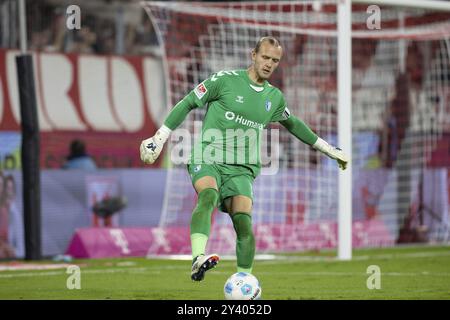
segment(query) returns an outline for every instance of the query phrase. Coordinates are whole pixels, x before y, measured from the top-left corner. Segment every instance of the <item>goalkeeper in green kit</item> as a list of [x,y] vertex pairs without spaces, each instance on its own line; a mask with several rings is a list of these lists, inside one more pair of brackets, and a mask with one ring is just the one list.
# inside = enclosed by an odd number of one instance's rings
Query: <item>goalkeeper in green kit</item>
[[207,111],[203,122],[201,140],[193,149],[188,166],[188,171],[198,196],[198,200],[191,219],[190,230],[192,257],[191,279],[195,281],[203,281],[206,271],[216,266],[219,260],[219,255],[205,253],[211,226],[211,215],[216,207],[230,215],[237,236],[236,243],[237,271],[251,273],[255,254],[255,240],[252,228],[252,216],[253,182],[260,172],[260,139],[263,129],[271,122],[279,122],[292,134],[302,141],[336,160],[341,169],[346,169],[348,157],[339,149],[330,145],[314,133],[304,122],[290,114],[284,97],[281,91],[267,81],[279,65],[283,50],[279,42],[274,37],[262,37],[251,52],[252,65],[247,70],[219,71],[198,85],[173,108],[165,120],[163,125],[153,137],[143,140],[140,146],[141,160],[145,163],[153,163],[158,157],[171,132],[181,124],[191,110],[207,105]]

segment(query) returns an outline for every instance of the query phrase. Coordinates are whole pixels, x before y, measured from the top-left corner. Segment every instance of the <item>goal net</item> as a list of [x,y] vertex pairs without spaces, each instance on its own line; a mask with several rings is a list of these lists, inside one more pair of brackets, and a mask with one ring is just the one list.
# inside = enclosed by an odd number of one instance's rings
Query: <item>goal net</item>
[[[387,246],[402,242],[447,241],[449,234],[449,217],[450,77],[450,13],[435,10],[353,4],[352,9],[352,109],[352,165],[353,179],[352,211],[353,247]],[[338,112],[337,77],[337,1],[256,1],[252,2],[141,2],[157,31],[163,48],[168,107],[167,112],[195,86],[217,71],[243,69],[251,64],[250,53],[259,37],[270,35],[277,37],[283,47],[284,55],[280,65],[270,82],[284,93],[291,113],[302,119],[321,137],[337,146],[337,116]],[[337,245],[338,171],[336,163],[298,140],[278,124],[272,124],[265,130],[262,148],[263,171],[254,184],[253,222],[258,252],[293,251],[310,249],[333,248]],[[199,132],[206,108],[200,108],[191,112],[180,128],[174,132],[165,154],[170,158],[163,211],[160,222],[160,228],[188,227],[197,198],[186,169],[186,162],[192,142]],[[234,254],[235,236],[228,214],[215,211],[208,250]]]

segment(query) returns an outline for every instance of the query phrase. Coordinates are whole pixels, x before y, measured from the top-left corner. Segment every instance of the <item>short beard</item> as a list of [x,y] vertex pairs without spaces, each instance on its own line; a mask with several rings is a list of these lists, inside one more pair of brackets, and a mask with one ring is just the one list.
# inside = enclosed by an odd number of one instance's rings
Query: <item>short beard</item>
[[260,79],[267,80],[270,78],[271,74],[267,75],[267,76],[263,73],[259,74],[258,72],[258,77],[259,75]]

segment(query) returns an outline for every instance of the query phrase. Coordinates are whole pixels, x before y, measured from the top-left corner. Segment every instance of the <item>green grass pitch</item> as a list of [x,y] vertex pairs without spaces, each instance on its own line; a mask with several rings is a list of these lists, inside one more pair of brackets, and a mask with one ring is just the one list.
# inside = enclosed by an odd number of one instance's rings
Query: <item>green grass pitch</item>
[[[294,253],[281,255],[275,260],[256,260],[254,267],[254,275],[260,280],[263,300],[342,299],[450,299],[450,246],[409,246],[391,248],[354,250],[352,261],[339,261],[335,260],[336,252],[332,251]],[[204,281],[199,283],[190,281],[190,261],[167,260],[138,258],[75,260],[71,263],[79,266],[81,271],[80,281],[81,289],[67,289],[67,282],[69,275],[66,269],[42,270],[0,271],[0,299],[112,299],[127,300],[131,299],[198,300],[224,300],[223,287],[226,280],[235,270],[235,260],[222,260],[215,269],[208,271]],[[379,266],[381,273],[381,289],[368,289],[367,282],[371,274],[367,274],[367,268],[371,265]],[[50,261],[40,261],[39,263],[53,263]],[[0,265],[11,265],[3,261]]]

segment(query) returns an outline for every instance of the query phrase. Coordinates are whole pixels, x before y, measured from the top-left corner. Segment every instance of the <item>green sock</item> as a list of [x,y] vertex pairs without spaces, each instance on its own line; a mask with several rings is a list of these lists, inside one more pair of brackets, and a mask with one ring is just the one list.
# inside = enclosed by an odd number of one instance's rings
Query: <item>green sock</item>
[[198,201],[192,215],[190,227],[191,241],[192,255],[193,259],[199,255],[205,253],[206,246],[210,231],[211,223],[211,216],[214,209],[216,207],[219,196],[218,191],[212,188],[208,188],[201,191],[198,195]]
[[190,239],[191,239],[192,257],[194,259],[198,256],[205,253],[205,250],[208,239],[208,236],[205,235],[200,233],[194,233],[196,234],[191,234]]
[[246,213],[239,212],[232,215],[233,225],[237,235],[236,245],[237,267],[237,272],[244,272],[251,273],[255,254],[255,240],[252,228],[252,218],[250,214]]

